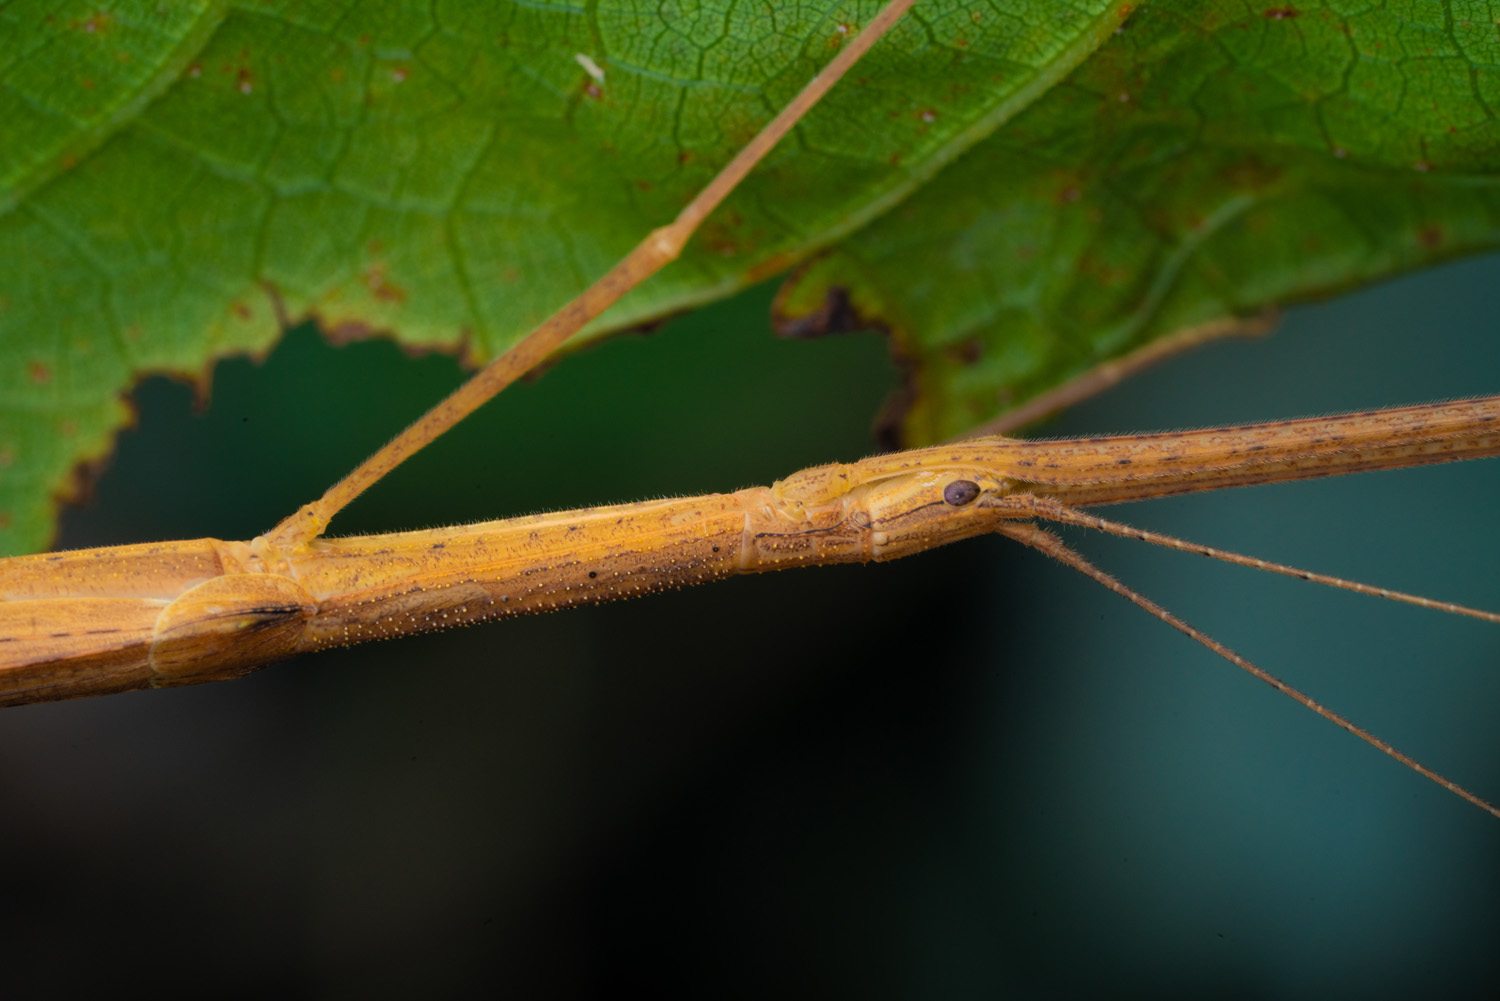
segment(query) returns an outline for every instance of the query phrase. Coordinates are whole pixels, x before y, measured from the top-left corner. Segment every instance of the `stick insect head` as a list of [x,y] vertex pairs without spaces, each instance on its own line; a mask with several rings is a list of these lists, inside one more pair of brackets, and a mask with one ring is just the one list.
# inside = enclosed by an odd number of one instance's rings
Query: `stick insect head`
[[788,559],[822,562],[886,560],[993,531],[997,517],[1017,517],[999,513],[1002,500],[1015,488],[1015,482],[978,463],[955,463],[899,465],[893,456],[881,456],[851,464],[832,464],[803,470],[771,486],[756,537],[760,548],[769,550],[755,560],[781,566]]
[[997,519],[1014,516],[1000,513],[1002,500],[1015,489],[1015,483],[980,467],[969,468],[929,469],[880,478],[866,484],[860,501],[872,534],[870,555],[877,560],[894,559],[933,547],[993,532]]

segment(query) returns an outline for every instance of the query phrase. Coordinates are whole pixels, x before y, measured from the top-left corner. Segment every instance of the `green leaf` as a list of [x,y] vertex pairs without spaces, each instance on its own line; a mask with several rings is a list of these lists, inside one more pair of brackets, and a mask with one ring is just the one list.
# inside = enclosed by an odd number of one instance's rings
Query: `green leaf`
[[[336,337],[386,331],[411,348],[460,350],[473,363],[499,352],[679,208],[880,5],[598,4],[573,7],[399,2],[261,3],[188,9],[136,0],[65,21],[4,6],[10,92],[75,95],[80,66],[110,87],[97,104],[77,103],[50,132],[24,118],[0,118],[9,203],[0,209],[0,427],[0,552],[37,549],[51,536],[55,499],[70,493],[79,464],[102,458],[129,414],[122,395],[146,372],[203,378],[214,358],[267,351],[286,321],[314,315]],[[683,258],[617,307],[593,333],[639,324],[714,298],[834,247],[796,276],[779,301],[783,324],[803,332],[849,313],[886,326],[910,372],[905,406],[894,418],[909,441],[940,439],[1171,336],[1494,243],[1498,41],[1489,8],[1463,2],[1257,6],[1170,0],[1141,7],[1033,0],[996,7],[924,0],[709,222]]]
[[52,0],[19,0],[0,6],[0,121],[4,123],[4,143],[0,145],[0,213],[8,209],[22,196],[62,171],[69,169],[171,84],[223,17],[224,4],[207,0],[149,5],[126,2],[56,2]]
[[[219,355],[266,351],[287,319],[315,314],[333,332],[389,331],[411,347],[460,349],[475,363],[502,350],[675,212],[881,6],[874,2],[769,7],[736,3],[560,6],[350,2],[236,5],[171,87],[88,157],[33,191],[0,219],[0,337],[12,362],[0,371],[0,552],[38,548],[51,535],[53,497],[66,493],[76,463],[102,456],[128,414],[120,396],[145,371],[198,375]],[[901,23],[706,227],[686,256],[604,319],[617,329],[725,294],[785,267],[881,213],[1061,77],[1113,32],[1120,15],[1100,0],[1068,4],[1031,0],[1004,8],[933,4]],[[32,89],[61,85],[43,74]],[[142,0],[124,10],[156,10]]]
[[1145,6],[1079,70],[891,213],[794,277],[777,305],[784,330],[803,334],[853,322],[885,325],[907,367],[907,389],[884,417],[894,438],[921,445],[959,434],[999,413],[1179,332],[1213,331],[1215,322],[1310,296],[1322,295],[1455,255],[1495,246],[1500,230],[1500,129],[1492,111],[1500,97],[1500,51],[1494,14],[1487,5],[1414,1],[1375,6],[1339,2],[1269,7],[1183,0]]

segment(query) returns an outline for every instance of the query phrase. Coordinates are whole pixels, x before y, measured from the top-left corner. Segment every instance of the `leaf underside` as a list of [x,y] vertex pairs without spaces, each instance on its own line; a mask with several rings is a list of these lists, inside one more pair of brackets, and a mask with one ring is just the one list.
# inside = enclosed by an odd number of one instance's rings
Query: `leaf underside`
[[[122,397],[144,372],[200,376],[218,356],[268,350],[286,320],[315,315],[327,330],[388,332],[409,346],[460,351],[476,364],[504,349],[680,208],[880,4],[531,6],[439,3],[74,4],[23,0],[0,5],[0,467],[0,553],[44,547],[77,465],[103,456],[129,414]],[[912,444],[941,439],[1169,334],[1492,245],[1497,230],[1495,101],[1500,100],[1500,51],[1494,18],[1482,4],[1424,2],[1266,7],[1182,0],[1140,6],[1034,0],[1001,5],[922,2],[705,226],[685,257],[619,305],[592,334],[638,324],[716,298],[803,261],[777,303],[784,329],[805,334],[857,321],[885,326],[908,369],[908,392],[890,425]]]

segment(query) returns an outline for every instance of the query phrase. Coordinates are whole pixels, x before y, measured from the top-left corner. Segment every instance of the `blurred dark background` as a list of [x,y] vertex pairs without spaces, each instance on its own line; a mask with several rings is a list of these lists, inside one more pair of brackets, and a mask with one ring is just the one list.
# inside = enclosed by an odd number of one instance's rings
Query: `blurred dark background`
[[[764,575],[648,599],[308,657],[226,684],[9,710],[0,716],[0,993],[16,997],[146,989],[158,995],[464,996],[499,987],[518,997],[585,997],[632,984],[692,995],[1356,998],[1486,996],[1500,969],[1500,823],[1419,778],[1086,581],[1001,539],[982,539],[897,564]],[[897,378],[875,333],[788,344],[767,333],[767,287],[640,336],[619,337],[513,389],[339,517],[338,533],[407,529],[649,496],[733,489],[871,450],[869,418]],[[219,364],[205,408],[184,385],[153,378],[136,395],[140,418],[87,504],[65,514],[63,547],[203,536],[249,538],[313,496],[463,377],[450,358],[409,359],[384,340],[333,348],[300,327],[266,361]],[[1500,629],[1115,540],[1068,535],[1098,562],[1236,648],[1480,794],[1500,800]],[[1464,262],[1292,313],[1272,339],[1218,344],[1158,368],[1040,430],[1053,435],[1219,424],[1500,392],[1499,258]],[[1437,597],[1500,608],[1500,463],[1489,461],[1118,507],[1114,516],[1185,537]]]

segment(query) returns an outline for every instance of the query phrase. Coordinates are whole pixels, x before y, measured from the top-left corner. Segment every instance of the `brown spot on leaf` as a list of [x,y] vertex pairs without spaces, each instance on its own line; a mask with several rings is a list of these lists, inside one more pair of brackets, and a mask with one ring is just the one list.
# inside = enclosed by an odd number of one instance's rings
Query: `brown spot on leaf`
[[110,19],[108,13],[101,11],[97,11],[87,18],[80,21],[74,21],[70,23],[70,27],[88,34],[100,33],[108,29],[110,25]]
[[28,364],[27,369],[28,377],[33,384],[40,385],[45,385],[51,381],[52,375],[50,368],[45,364],[39,361],[34,361]]
[[603,91],[597,81],[589,79],[584,87],[584,95],[597,101],[603,97]]
[[254,76],[249,67],[242,66],[237,69],[236,74],[237,88],[240,93],[248,95],[254,91]]
[[1126,284],[1133,276],[1134,272],[1127,265],[1114,263],[1107,259],[1102,260],[1091,254],[1083,254],[1078,258],[1075,268],[1078,274],[1089,277],[1099,284],[1107,287]]
[[364,283],[378,301],[400,304],[406,301],[408,294],[405,289],[391,281],[386,271],[386,266],[382,263],[378,263],[366,269],[362,276]]
[[698,240],[700,246],[712,253],[727,256],[754,249],[754,237],[743,232],[744,218],[737,212],[731,209],[710,218],[699,231]]
[[1219,175],[1231,186],[1242,191],[1262,191],[1269,188],[1279,180],[1282,175],[1281,169],[1266,163],[1252,154],[1222,168]]
[[254,316],[250,306],[243,302],[237,301],[230,305],[231,313],[238,319],[242,321],[249,321]]
[[1289,20],[1298,17],[1300,12],[1296,8],[1289,6],[1283,6],[1281,7],[1273,7],[1265,9],[1262,13],[1263,18],[1276,21]]
[[348,344],[377,337],[381,332],[367,324],[357,321],[346,321],[327,326],[323,330],[324,337],[327,342],[336,347],[341,347]]
[[978,337],[971,337],[945,348],[945,353],[955,361],[965,367],[973,365],[980,361],[983,356],[984,345]]
[[725,228],[711,229],[707,227],[700,231],[699,243],[708,252],[725,257],[733,256],[741,251],[741,246],[736,242]]
[[1418,234],[1419,241],[1424,247],[1435,248],[1442,245],[1445,239],[1445,234],[1441,227],[1430,225],[1422,228]]
[[0,511],[0,530],[9,529],[12,525],[12,514],[8,511]]

